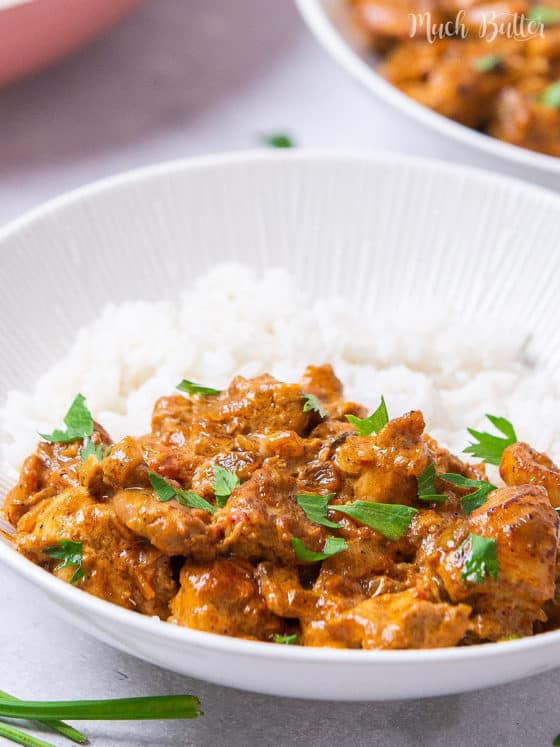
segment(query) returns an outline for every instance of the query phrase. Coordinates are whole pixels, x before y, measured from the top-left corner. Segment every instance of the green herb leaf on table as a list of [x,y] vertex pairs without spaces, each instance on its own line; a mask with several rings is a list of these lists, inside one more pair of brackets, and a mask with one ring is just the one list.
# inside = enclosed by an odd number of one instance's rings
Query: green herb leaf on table
[[[48,721],[37,721],[42,725],[56,732],[78,744],[86,744],[88,740],[86,736],[64,722],[57,720],[52,720]],[[0,699],[3,700],[19,701],[19,699],[4,691],[0,691]]]
[[560,9],[541,6],[535,6],[528,11],[527,20],[535,22],[544,26],[554,25],[560,23]]
[[406,533],[417,510],[408,506],[396,504],[386,504],[367,501],[357,501],[350,504],[332,506],[332,509],[347,515],[377,531],[388,539],[395,541],[399,539]]
[[30,719],[39,721],[66,720],[149,720],[194,718],[202,714],[198,698],[188,695],[171,695],[107,700],[58,701],[54,702],[14,700],[0,698],[0,718]]
[[335,493],[330,493],[326,495],[310,494],[305,493],[296,495],[296,500],[299,506],[302,508],[308,519],[320,525],[331,528],[337,528],[338,524],[329,520],[327,516],[328,506],[329,501],[335,496]]
[[221,394],[221,391],[217,389],[200,385],[200,384],[184,379],[175,387],[180,391],[193,395],[214,396]]
[[377,409],[364,419],[359,418],[353,415],[346,415],[347,420],[356,427],[360,435],[364,436],[368,436],[378,432],[389,422],[389,419],[386,404],[383,396],[382,395],[380,404]]
[[496,71],[502,64],[503,60],[500,56],[493,54],[488,54],[472,61],[471,65],[474,70],[481,73],[487,73]]
[[468,453],[490,464],[499,465],[504,451],[509,446],[517,442],[517,436],[511,422],[504,418],[487,414],[486,417],[503,436],[503,437],[471,429],[467,429],[469,433],[476,441],[464,449],[464,453]]
[[323,407],[318,398],[311,394],[304,394],[303,397],[305,401],[303,408],[303,412],[313,411],[317,412],[323,419],[327,415],[326,411]]
[[150,482],[160,502],[167,502],[174,499],[182,505],[191,508],[199,509],[207,511],[212,514],[216,511],[215,507],[203,498],[193,491],[185,491],[176,489],[162,477],[156,473],[150,471],[149,476]]
[[90,437],[93,433],[94,427],[94,423],[92,415],[85,403],[85,398],[82,394],[78,394],[75,398],[64,418],[64,422],[67,427],[65,431],[57,429],[51,434],[38,434],[46,441],[52,443],[68,443],[82,438]]
[[289,645],[296,645],[298,640],[298,634],[292,634],[290,635],[274,635],[274,643]]
[[499,570],[499,563],[497,558],[496,545],[495,540],[474,534],[470,533],[459,549],[459,553],[463,556],[463,560],[462,579],[468,583],[479,584],[483,582],[486,576],[496,580]]
[[547,87],[541,95],[539,100],[543,105],[556,109],[560,109],[560,81],[556,81]]
[[297,558],[303,561],[310,562],[318,562],[326,559],[348,548],[343,538],[331,537],[327,538],[322,552],[314,552],[307,549],[299,538],[292,537],[291,543]]
[[496,490],[496,486],[486,481],[470,479],[458,474],[452,473],[439,474],[440,478],[457,486],[464,489],[475,488],[475,492],[470,493],[464,496],[461,500],[462,509],[468,517],[473,511],[481,506],[485,503],[490,492]]
[[420,500],[432,502],[445,502],[446,496],[438,492],[435,485],[435,478],[437,474],[435,465],[434,463],[430,463],[417,479],[418,491],[418,497]]
[[76,570],[70,580],[70,584],[74,584],[85,576],[83,569],[83,543],[66,540],[59,540],[57,546],[50,547],[45,549],[44,553],[50,557],[61,561],[54,569],[59,570],[65,567],[76,567]]
[[284,133],[274,133],[267,135],[263,136],[263,142],[270,147],[277,148],[292,148],[296,146],[292,138],[288,135]]
[[240,481],[236,474],[218,465],[214,465],[214,491],[218,506],[224,507],[233,490],[240,485]]

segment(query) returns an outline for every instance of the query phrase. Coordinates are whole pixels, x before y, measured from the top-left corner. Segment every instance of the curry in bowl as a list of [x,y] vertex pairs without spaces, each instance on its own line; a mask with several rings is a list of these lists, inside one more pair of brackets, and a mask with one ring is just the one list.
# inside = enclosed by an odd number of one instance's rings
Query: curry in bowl
[[[150,434],[113,441],[94,420],[81,394],[76,397],[65,418],[65,428],[46,435],[22,467],[18,483],[7,496],[3,513],[15,531],[11,538],[20,552],[63,580],[115,604],[183,626],[219,634],[278,643],[362,649],[429,648],[477,644],[533,634],[560,625],[556,577],[560,472],[547,456],[520,442],[508,420],[489,416],[499,435],[471,430],[473,441],[467,452],[483,461],[470,466],[426,434],[422,413],[416,410],[390,420],[383,398],[374,413],[344,398],[341,384],[330,365],[309,366],[298,384],[283,383],[266,374],[250,379],[237,376],[224,391],[182,380],[178,393],[156,401]],[[487,476],[485,463],[499,465],[503,486],[498,488]]]

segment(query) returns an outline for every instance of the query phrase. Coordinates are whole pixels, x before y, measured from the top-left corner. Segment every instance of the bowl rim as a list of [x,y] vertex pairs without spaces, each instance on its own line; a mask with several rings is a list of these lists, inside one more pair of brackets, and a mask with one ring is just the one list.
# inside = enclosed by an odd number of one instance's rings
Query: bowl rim
[[432,110],[408,96],[386,80],[369,64],[358,55],[345,40],[328,17],[324,7],[324,0],[293,0],[311,31],[322,46],[338,64],[370,91],[413,119],[419,120],[422,124],[443,134],[449,138],[470,147],[481,150],[498,158],[523,166],[554,174],[560,174],[560,158],[534,151],[502,141],[461,124]]
[[[302,647],[247,640],[180,627],[118,606],[74,587],[49,573],[20,554],[6,541],[0,539],[0,562],[35,586],[57,604],[87,619],[100,619],[157,639],[240,656],[335,665],[370,666],[376,663],[393,664],[468,662],[531,652],[560,642],[560,629],[515,640],[461,647],[381,651]],[[542,187],[481,169],[432,159],[377,152],[294,149],[290,151],[275,151],[259,149],[166,161],[114,175],[63,194],[13,220],[0,230],[0,253],[4,250],[3,243],[45,217],[97,195],[128,188],[168,173],[191,173],[257,163],[268,167],[287,162],[314,164],[352,164],[371,167],[392,165],[409,166],[440,173],[446,178],[462,177],[487,187],[492,183],[506,190],[514,189],[542,201],[560,213],[560,196]]]

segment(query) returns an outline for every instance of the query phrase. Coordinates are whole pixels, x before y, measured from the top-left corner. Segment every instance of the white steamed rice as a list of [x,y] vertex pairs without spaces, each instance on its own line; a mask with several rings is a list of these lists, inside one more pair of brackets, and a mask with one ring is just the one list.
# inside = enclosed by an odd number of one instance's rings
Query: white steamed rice
[[344,384],[347,398],[376,407],[383,392],[392,417],[414,408],[423,410],[429,432],[451,449],[461,451],[467,444],[466,426],[486,428],[484,413],[503,415],[514,423],[519,437],[558,458],[560,454],[560,396],[550,379],[524,362],[526,336],[502,323],[466,324],[447,310],[412,312],[388,323],[369,318],[333,299],[311,302],[285,271],[272,270],[259,277],[250,268],[221,264],[175,300],[152,303],[139,301],[107,306],[96,321],[79,331],[68,354],[40,378],[33,392],[10,391],[0,415],[1,460],[15,470],[35,446],[38,432],[48,432],[59,425],[76,392],[83,392],[95,417],[115,439],[148,431],[153,404],[160,395],[171,393],[182,377],[222,389],[235,374],[251,376],[266,372],[286,381],[297,381],[307,364],[331,362]]

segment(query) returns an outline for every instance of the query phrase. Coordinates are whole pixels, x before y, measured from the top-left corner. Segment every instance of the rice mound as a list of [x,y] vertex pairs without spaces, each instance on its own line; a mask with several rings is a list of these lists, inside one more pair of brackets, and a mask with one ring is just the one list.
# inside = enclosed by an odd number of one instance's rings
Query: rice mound
[[249,268],[229,264],[217,266],[176,300],[151,303],[139,301],[107,306],[96,321],[80,330],[67,355],[43,374],[33,392],[10,391],[0,412],[1,461],[14,471],[35,447],[38,432],[49,432],[59,425],[75,394],[82,391],[94,416],[116,440],[127,434],[137,435],[149,430],[151,412],[156,398],[171,393],[182,378],[223,389],[237,373],[249,377],[265,372],[287,381],[297,381],[308,364],[332,363],[348,398],[375,407],[384,393],[391,417],[415,408],[423,411],[429,432],[450,449],[460,451],[468,444],[467,426],[486,429],[485,412],[510,418],[520,438],[555,457],[560,457],[560,435],[554,424],[560,422],[560,395],[551,379],[527,363],[526,336],[501,322],[467,323],[447,309],[416,309],[388,321],[367,317],[340,300],[325,299],[312,302],[285,270],[269,270],[261,276]]

